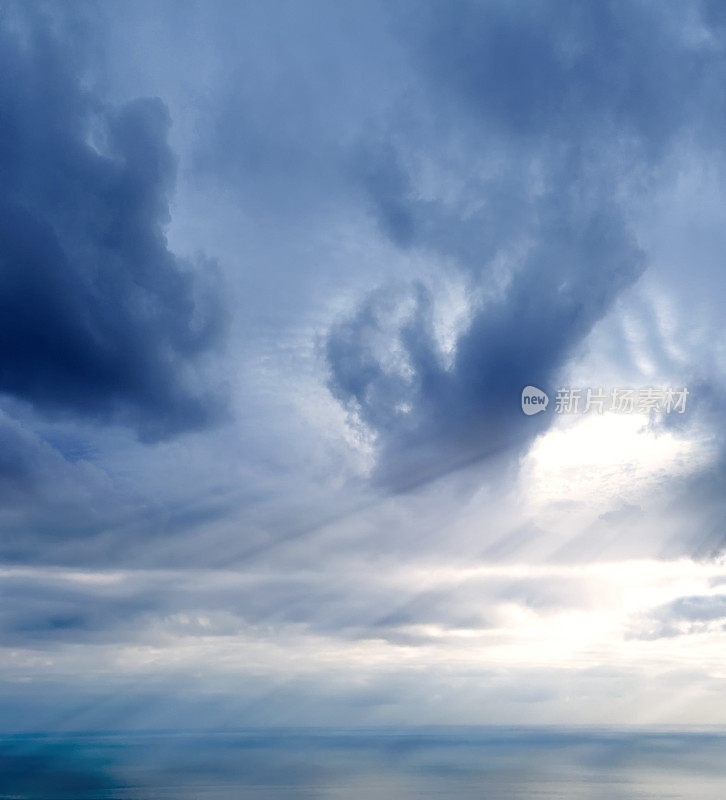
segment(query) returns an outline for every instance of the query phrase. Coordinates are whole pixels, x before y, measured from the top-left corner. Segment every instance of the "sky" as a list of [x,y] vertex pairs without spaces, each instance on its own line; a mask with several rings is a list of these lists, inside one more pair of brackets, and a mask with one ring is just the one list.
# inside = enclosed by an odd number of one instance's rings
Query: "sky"
[[[331,725],[539,724],[704,726],[722,722],[726,713],[725,365],[726,12],[718,1],[405,2],[1,2],[0,6],[0,728],[4,731]],[[689,389],[684,409],[564,413],[556,398],[570,386],[603,391]],[[522,414],[521,391],[529,385],[548,394],[542,413]]]

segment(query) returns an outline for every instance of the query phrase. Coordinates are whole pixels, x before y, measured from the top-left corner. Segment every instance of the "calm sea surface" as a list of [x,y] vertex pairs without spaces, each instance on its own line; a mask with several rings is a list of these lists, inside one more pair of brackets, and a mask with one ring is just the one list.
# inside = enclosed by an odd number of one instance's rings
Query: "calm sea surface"
[[239,731],[219,733],[160,733],[6,736],[0,738],[0,797],[45,800],[236,800],[240,798],[339,798],[349,800],[360,798],[477,798],[481,800],[669,800],[726,800],[726,731],[695,731],[623,732],[586,730],[477,728],[461,729]]

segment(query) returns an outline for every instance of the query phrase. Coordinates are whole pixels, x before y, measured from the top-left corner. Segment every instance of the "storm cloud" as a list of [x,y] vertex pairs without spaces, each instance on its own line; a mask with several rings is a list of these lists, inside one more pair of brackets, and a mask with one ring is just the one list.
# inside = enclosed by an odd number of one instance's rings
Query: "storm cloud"
[[72,54],[83,33],[63,38],[56,33],[47,16],[38,10],[19,17],[8,12],[2,29],[0,105],[3,109],[0,161],[0,391],[28,402],[36,408],[116,421],[135,427],[144,440],[207,424],[219,410],[214,395],[194,382],[193,361],[212,346],[222,330],[223,311],[214,289],[215,265],[204,261],[196,266],[199,286],[191,266],[168,249],[164,230],[175,180],[176,160],[166,140],[171,118],[159,98],[139,99],[117,108],[103,101],[84,81],[81,61]]
[[407,24],[406,42],[422,72],[419,107],[384,127],[377,144],[366,148],[359,175],[382,230],[399,248],[427,253],[461,270],[469,300],[469,322],[456,334],[446,359],[436,335],[432,293],[421,280],[405,290],[383,286],[364,299],[358,309],[331,329],[326,343],[332,393],[376,435],[379,449],[378,479],[396,488],[405,488],[446,471],[508,450],[517,455],[547,424],[542,417],[523,428],[518,395],[528,383],[553,392],[560,371],[621,294],[636,282],[649,263],[630,218],[629,206],[647,191],[669,156],[685,141],[712,147],[721,125],[724,98],[713,95],[713,75],[725,67],[719,49],[695,46],[676,25],[684,21],[675,7],[618,3],[596,6],[560,2],[553,17],[545,7],[526,8],[496,2],[486,4],[460,3],[453,10],[433,2],[415,19],[401,6],[399,22]]

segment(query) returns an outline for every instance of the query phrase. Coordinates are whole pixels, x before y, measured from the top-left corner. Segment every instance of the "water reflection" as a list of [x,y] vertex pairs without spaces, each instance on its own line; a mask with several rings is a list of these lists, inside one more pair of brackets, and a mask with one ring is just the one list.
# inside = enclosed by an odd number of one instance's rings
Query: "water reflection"
[[0,740],[0,797],[40,800],[208,800],[299,798],[475,798],[490,800],[639,800],[677,798],[692,800],[722,800],[726,795],[726,731],[640,732],[474,729],[250,731],[203,734],[187,733],[105,734],[63,736],[12,736]]

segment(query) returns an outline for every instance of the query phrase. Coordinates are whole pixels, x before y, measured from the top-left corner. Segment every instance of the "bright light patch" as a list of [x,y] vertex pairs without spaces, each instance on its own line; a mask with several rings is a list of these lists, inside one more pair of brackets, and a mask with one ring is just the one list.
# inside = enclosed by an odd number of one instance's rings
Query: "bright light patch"
[[647,419],[644,415],[607,413],[602,415],[583,415],[568,427],[556,427],[537,439],[522,462],[522,481],[528,501],[535,505],[563,501],[577,501],[592,506],[611,505],[613,500],[634,502],[645,489],[667,477],[683,476],[707,465],[714,455],[714,449],[708,441],[686,438],[669,431],[657,431],[647,426]]

